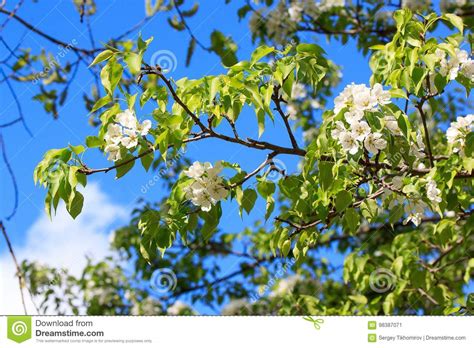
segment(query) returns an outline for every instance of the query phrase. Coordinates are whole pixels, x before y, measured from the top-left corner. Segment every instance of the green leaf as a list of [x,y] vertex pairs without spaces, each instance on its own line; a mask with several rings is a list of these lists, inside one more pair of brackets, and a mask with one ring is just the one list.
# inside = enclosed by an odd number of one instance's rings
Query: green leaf
[[465,148],[465,152],[466,156],[471,157],[473,157],[474,149],[474,132],[470,132],[466,137]]
[[255,190],[248,188],[243,193],[241,205],[241,209],[242,207],[249,215],[253,208],[257,199],[257,194]]
[[334,166],[334,162],[329,162],[321,161],[318,166],[319,170],[319,180],[321,187],[323,191],[327,191],[331,185],[334,179],[333,173],[332,170]]
[[287,239],[289,240],[284,241],[284,242],[281,247],[281,252],[283,257],[284,257],[288,256],[291,246],[291,240]]
[[78,155],[84,152],[85,151],[85,147],[82,145],[72,146],[74,145],[69,145],[69,147],[72,151],[74,153],[77,155]]
[[84,199],[83,195],[79,192],[75,191],[74,197],[70,203],[66,205],[67,210],[73,219],[75,219],[81,212],[83,207]]
[[104,143],[99,137],[95,136],[87,136],[86,139],[86,143],[87,147],[92,148],[96,148],[102,146]]
[[336,210],[339,212],[350,206],[352,203],[352,196],[348,191],[344,190],[339,192],[338,191],[336,198]]
[[442,16],[443,19],[448,21],[449,22],[460,31],[461,34],[463,34],[463,28],[464,26],[462,18],[454,14],[450,13],[447,13]]
[[140,73],[142,60],[142,56],[136,53],[131,52],[126,54],[125,59],[124,59],[130,71],[133,75],[136,75]]
[[393,314],[393,310],[395,306],[395,295],[392,293],[391,293],[387,295],[383,303],[383,310],[386,316],[387,315],[391,315]]
[[392,268],[397,276],[400,277],[401,275],[401,270],[403,266],[403,256],[399,256],[393,261],[392,266]]
[[145,6],[146,16],[148,17],[152,16],[159,10],[163,3],[163,0],[155,0],[153,3],[153,0],[145,0]]
[[345,213],[344,216],[344,221],[350,232],[356,232],[358,228],[360,221],[360,217],[359,215],[354,208],[348,208]]
[[405,91],[401,89],[391,89],[390,92],[391,98],[399,98],[408,99],[408,98]]
[[118,179],[123,176],[130,171],[133,167],[136,161],[132,160],[135,157],[130,154],[127,154],[124,158],[114,163],[117,166],[116,171],[116,175],[115,179]]
[[193,36],[190,40],[187,51],[185,64],[187,68],[189,66],[193,55],[195,50],[196,44],[196,40]]
[[275,191],[275,183],[268,181],[264,179],[258,179],[257,190],[260,195],[264,198],[266,199],[272,195]]
[[116,87],[120,81],[122,76],[123,70],[122,64],[117,63],[116,59],[111,59],[102,69],[100,75],[102,84],[108,93],[112,96]]
[[98,54],[90,65],[90,67],[100,63],[109,59],[114,55],[114,52],[110,50],[105,50]]
[[[150,152],[140,157],[140,159],[143,167],[147,173],[154,159],[154,151],[150,151]],[[145,147],[141,147],[143,148],[140,148],[139,155],[141,155],[148,151],[149,151],[149,149]]]
[[356,295],[349,295],[348,297],[353,301],[358,304],[362,305],[366,305],[367,303],[367,299],[364,295],[358,294]]
[[251,56],[251,63],[252,65],[256,63],[258,61],[262,59],[262,58],[275,51],[275,48],[264,45],[263,45],[254,50],[254,51]]
[[97,100],[93,107],[92,106],[91,113],[92,113],[103,107],[109,103],[112,102],[112,97],[108,94],[98,100]]
[[230,37],[226,37],[224,34],[216,30],[211,33],[211,50],[220,56],[223,64],[228,67],[233,65],[238,62],[236,54],[237,46],[234,41]]
[[315,44],[301,43],[296,46],[296,49],[298,53],[308,53],[314,55],[320,55],[324,54],[324,50],[319,46]]

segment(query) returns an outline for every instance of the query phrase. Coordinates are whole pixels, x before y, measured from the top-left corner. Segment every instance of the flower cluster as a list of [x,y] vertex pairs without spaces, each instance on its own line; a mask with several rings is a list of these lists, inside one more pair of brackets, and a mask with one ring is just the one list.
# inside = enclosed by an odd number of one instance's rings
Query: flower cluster
[[416,226],[418,226],[421,222],[423,216],[428,206],[424,201],[419,198],[414,198],[416,199],[410,199],[404,207],[404,210],[407,215],[407,219],[404,219],[403,224],[406,224],[411,221]]
[[413,11],[421,11],[427,8],[431,5],[431,1],[429,0],[402,0],[401,3],[401,7],[404,8],[408,8]]
[[296,22],[301,20],[303,13],[309,13],[309,14],[326,12],[336,7],[345,7],[345,0],[323,0],[316,2],[313,0],[300,1],[296,0],[298,1],[293,1],[288,9],[288,13],[292,21]]
[[117,161],[121,159],[121,155],[120,151],[122,146],[128,149],[132,149],[138,145],[139,136],[146,136],[151,128],[151,120],[146,120],[141,123],[139,123],[132,110],[127,110],[118,114],[115,118],[116,123],[110,123],[107,128],[107,131],[104,137],[106,143],[105,152],[109,153],[108,160]]
[[275,289],[270,293],[269,297],[275,297],[287,295],[287,294],[292,292],[298,282],[302,281],[302,279],[301,275],[297,274],[288,277],[279,281]]
[[193,311],[189,305],[179,300],[175,302],[170,306],[168,307],[167,312],[168,315],[177,316],[185,313],[186,312],[193,312]]
[[217,175],[219,175],[223,168],[221,162],[217,162],[214,168],[209,162],[201,163],[196,161],[188,170],[182,172],[187,176],[193,179],[192,183],[184,189],[187,198],[195,205],[200,207],[204,211],[210,211],[213,205],[219,201],[227,197],[228,192],[224,186],[223,179]]
[[464,117],[457,117],[456,121],[452,122],[446,133],[448,143],[452,146],[454,152],[459,154],[464,155],[465,140],[467,135],[474,130],[474,114],[470,114]]
[[437,185],[435,181],[430,179],[427,183],[426,186],[426,190],[428,199],[433,202],[436,203],[440,203],[442,200],[440,196],[441,192],[437,187]]
[[[363,120],[365,111],[375,111],[378,105],[390,104],[390,92],[384,91],[382,85],[376,83],[372,89],[363,84],[354,84],[354,83],[345,87],[343,91],[335,98],[335,106],[334,111],[337,115],[341,110],[345,109],[344,118],[349,127],[348,129],[343,121],[336,121],[336,128],[332,130],[331,136],[338,139],[343,148],[351,154],[356,154],[359,150],[361,144],[371,153],[376,154],[385,148],[387,144],[386,140],[382,139],[382,134],[377,132],[372,133],[371,129],[367,122]],[[400,132],[395,117],[388,115],[384,121],[388,129],[397,134]]]
[[448,80],[453,80],[458,77],[459,73],[468,79],[474,82],[474,60],[470,59],[467,51],[456,48],[455,51],[455,56],[447,58],[446,52],[438,48],[435,53],[440,60],[440,73],[444,76],[448,76]]
[[[383,201],[388,202],[388,209],[390,210],[394,209],[397,205],[403,205],[406,216],[402,224],[406,224],[410,221],[417,226],[420,224],[422,218],[425,214],[427,209],[429,208],[428,204],[424,202],[421,196],[417,194],[413,196],[407,197],[407,195],[403,193],[405,175],[401,176],[394,176],[390,187],[384,190],[382,197]],[[425,188],[426,192],[426,196],[431,203],[436,206],[442,202],[441,194],[441,190],[438,189],[436,181],[429,177],[426,181]]]

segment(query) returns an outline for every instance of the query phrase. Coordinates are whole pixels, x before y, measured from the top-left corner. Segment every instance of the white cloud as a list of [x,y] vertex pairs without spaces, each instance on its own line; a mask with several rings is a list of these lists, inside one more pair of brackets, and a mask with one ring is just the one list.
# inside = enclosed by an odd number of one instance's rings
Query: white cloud
[[[13,245],[19,262],[25,259],[42,263],[54,267],[69,269],[72,274],[78,276],[86,263],[86,255],[95,259],[100,259],[109,254],[109,236],[114,227],[120,226],[130,215],[124,207],[113,202],[101,189],[98,183],[90,183],[83,191],[85,202],[83,211],[74,221],[69,215],[62,204],[58,209],[57,215],[50,221],[46,214],[42,214],[32,225],[28,230],[22,245]],[[8,252],[4,252],[0,257],[0,314],[23,314],[17,278],[15,276],[14,265]],[[25,296],[29,310],[29,314],[35,312],[27,294],[25,290]]]

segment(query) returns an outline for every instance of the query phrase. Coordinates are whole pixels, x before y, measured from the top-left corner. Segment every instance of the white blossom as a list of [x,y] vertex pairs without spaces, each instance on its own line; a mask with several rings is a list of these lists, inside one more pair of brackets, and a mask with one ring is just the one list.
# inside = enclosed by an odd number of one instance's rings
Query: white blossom
[[289,14],[291,20],[295,22],[301,20],[301,16],[303,11],[303,7],[297,2],[296,1],[292,3],[288,10],[288,14]]
[[372,88],[371,93],[373,98],[374,97],[375,98],[378,104],[383,104],[381,105],[389,104],[391,101],[391,95],[389,91],[385,91],[384,92],[383,87],[380,83],[376,83]]
[[424,144],[423,137],[420,131],[418,129],[416,137],[416,142],[411,142],[410,150],[410,154],[415,157],[419,159],[426,157],[425,152],[424,153],[425,148]]
[[139,137],[147,135],[152,125],[150,120],[146,120],[142,123],[139,123],[132,110],[127,110],[120,113],[113,119],[118,123],[112,123],[108,124],[104,139],[106,143],[105,152],[109,153],[108,160],[116,161],[121,159],[120,146],[121,145],[128,149],[134,148],[138,145]]
[[221,314],[224,315],[236,315],[241,314],[240,311],[250,305],[247,300],[243,299],[235,299],[230,301],[229,302],[222,310]]
[[449,218],[452,218],[456,216],[456,213],[453,211],[446,211],[445,216]]
[[440,203],[442,200],[440,196],[441,192],[442,191],[438,189],[435,181],[433,180],[429,180],[426,186],[427,196],[429,200],[433,202]]
[[331,132],[331,136],[334,138],[339,138],[339,136],[341,133],[346,131],[346,129],[342,121],[336,121],[335,126],[336,124],[336,128],[334,128]]
[[410,199],[404,208],[405,213],[408,215],[406,219],[404,219],[403,224],[407,224],[410,221],[417,226],[421,223],[421,220],[425,211],[428,207],[426,203],[425,203],[420,199]]
[[361,110],[352,110],[345,112],[344,115],[345,120],[350,124],[355,123],[362,119],[364,115],[363,111]]
[[149,132],[150,128],[151,130],[151,125],[152,125],[150,120],[144,120],[143,123],[139,124],[138,123],[137,130],[141,136],[146,136]]
[[290,96],[294,99],[301,99],[306,97],[307,95],[306,86],[300,83],[294,83],[292,87],[292,93],[291,91],[292,96]]
[[370,126],[365,121],[361,121],[361,122],[352,123],[351,126],[351,130],[353,134],[358,141],[362,141],[370,134],[371,130]]
[[321,0],[317,5],[320,11],[323,12],[328,11],[333,8],[336,7],[344,7],[345,5],[345,0]]
[[343,108],[348,108],[349,111],[354,112],[361,112],[374,109],[379,104],[386,104],[390,103],[390,94],[388,91],[384,91],[382,85],[376,83],[372,89],[363,84],[355,84],[353,83],[346,86],[342,92],[334,99],[335,106],[334,111],[337,115]]
[[446,132],[447,139],[448,143],[453,147],[453,152],[458,153],[458,152],[462,155],[464,155],[464,151],[465,141],[467,135],[474,130],[474,114],[470,114],[464,117],[457,117],[456,121],[452,122]]
[[472,59],[468,59],[466,62],[462,63],[461,68],[461,72],[466,78],[472,82],[474,82],[474,60]]
[[195,179],[199,179],[206,171],[207,170],[211,168],[211,163],[207,162],[203,164],[197,161],[196,160],[188,169],[183,171],[184,174],[189,177]]
[[[344,120],[350,125],[348,130],[342,121],[337,121],[336,126],[331,133],[332,137],[338,139],[343,148],[351,154],[355,154],[362,145],[358,143],[362,141],[366,149],[375,154],[386,147],[387,143],[386,140],[382,139],[382,134],[378,133],[371,134],[371,129],[368,123],[364,119],[364,111],[373,111],[377,110],[378,105],[383,105],[391,102],[390,91],[384,91],[382,85],[377,83],[371,89],[363,84],[357,84],[352,83],[344,88],[344,89],[334,100],[335,105],[334,111],[337,115],[341,110],[346,109],[344,113]],[[390,129],[395,133],[400,132],[396,119],[392,116],[387,118],[386,122],[390,124]]]
[[124,129],[124,135],[127,135],[126,137],[124,136],[121,139],[121,144],[128,149],[135,148],[138,144],[138,135],[135,129]]
[[376,154],[381,150],[385,149],[385,148],[387,144],[386,140],[382,139],[382,134],[377,132],[376,133],[372,133],[367,136],[364,141],[364,145],[367,150],[371,153]]
[[286,108],[288,116],[288,118],[292,120],[296,120],[297,118],[297,107],[292,104],[288,104]]
[[176,316],[183,312],[185,310],[190,309],[190,307],[185,303],[181,301],[177,300],[177,301],[167,308],[167,314],[170,315]]
[[359,149],[359,145],[353,133],[346,131],[344,131],[339,134],[339,139],[342,146],[344,150],[348,151],[352,155],[356,154]]
[[120,125],[112,123],[108,125],[106,134],[104,136],[104,140],[105,140],[107,144],[119,144],[121,141],[122,133],[122,129]]
[[322,108],[322,107],[321,103],[317,100],[315,99],[311,99],[310,102],[311,107],[314,109],[318,109]]
[[117,122],[121,125],[126,128],[132,129],[136,129],[137,125],[137,120],[134,114],[131,110],[127,109],[127,110],[123,112],[118,114],[116,117]]
[[200,207],[204,211],[210,211],[217,202],[226,198],[228,193],[228,192],[224,186],[223,180],[219,175],[223,168],[221,163],[219,161],[214,167],[208,162],[203,164],[199,162],[194,162],[192,166],[187,170],[183,171],[184,174],[193,180],[184,190],[187,199],[191,200],[193,204]]
[[108,153],[108,160],[111,161],[117,161],[121,159],[120,146],[119,146],[115,144],[109,144],[108,146],[107,144],[104,150],[104,151]]
[[438,48],[435,53],[440,59],[440,73],[444,76],[448,76],[449,80],[455,80],[460,72],[470,79],[472,78],[472,70],[471,65],[473,64],[471,59],[469,59],[469,54],[467,51],[456,48],[455,51],[455,56],[448,59],[446,57],[446,53]]
[[303,139],[306,142],[310,142],[314,139],[316,138],[319,133],[317,129],[314,127],[312,127],[302,133]]
[[283,296],[287,294],[293,290],[297,283],[301,281],[302,279],[301,275],[295,274],[297,275],[292,275],[284,279],[281,279],[278,283],[276,287],[269,295],[269,297],[272,297]]
[[394,116],[390,115],[384,117],[385,125],[390,131],[392,134],[397,135],[402,135],[402,133],[398,125],[398,121],[397,120]]
[[408,8],[413,11],[419,11],[427,8],[431,3],[431,1],[429,0],[402,0],[401,2],[401,6],[405,8]]

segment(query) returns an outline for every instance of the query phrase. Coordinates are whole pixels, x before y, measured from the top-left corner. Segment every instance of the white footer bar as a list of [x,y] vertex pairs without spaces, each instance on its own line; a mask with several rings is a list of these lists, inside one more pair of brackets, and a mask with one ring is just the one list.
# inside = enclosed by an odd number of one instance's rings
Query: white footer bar
[[193,346],[210,348],[215,347],[296,347],[318,346],[375,347],[450,347],[474,347],[474,317],[335,317],[314,316],[309,318],[297,317],[217,317],[210,316],[192,317],[92,317],[16,316],[0,318],[0,347],[18,347],[18,342],[23,347],[68,347],[72,346],[101,347],[118,345],[132,347],[189,347]]

